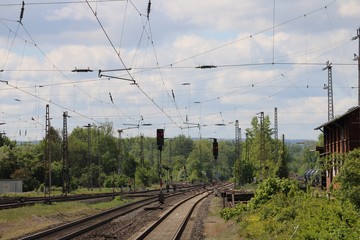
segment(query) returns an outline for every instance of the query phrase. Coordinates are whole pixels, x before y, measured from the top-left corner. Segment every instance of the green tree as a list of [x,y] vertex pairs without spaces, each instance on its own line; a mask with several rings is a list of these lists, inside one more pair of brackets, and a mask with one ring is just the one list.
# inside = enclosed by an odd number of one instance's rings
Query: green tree
[[[245,129],[245,133],[247,136],[247,141],[244,150],[243,149],[240,162],[236,163],[235,167],[239,169],[241,174],[246,174],[246,177],[239,175],[237,181],[240,182],[244,182],[245,178],[248,181],[256,176],[258,179],[263,178],[267,178],[275,176],[276,163],[275,142],[272,138],[272,131],[271,124],[269,116],[265,116],[263,123],[263,128],[261,128],[261,123],[257,116],[252,118],[251,125],[253,127]],[[248,171],[242,167],[242,165],[247,167],[250,170]],[[252,177],[248,176],[252,173]],[[264,141],[262,146],[261,141]]]
[[360,211],[360,149],[355,149],[345,155],[345,162],[341,169],[340,173],[337,180],[340,184],[340,195],[343,200],[347,200],[353,203]]
[[289,156],[287,153],[285,145],[284,147],[283,145],[281,149],[279,152],[279,159],[276,161],[278,162],[276,171],[275,173],[277,177],[282,178],[287,178],[289,174],[288,167]]
[[214,158],[212,155],[212,143],[208,140],[199,140],[194,143],[195,145],[193,149],[190,153],[187,159],[186,166],[186,170],[190,181],[206,181],[213,180],[214,178],[215,163]]
[[6,179],[10,178],[10,176],[17,168],[18,170],[17,160],[9,146],[2,146],[4,147],[0,147],[0,178],[2,179]]

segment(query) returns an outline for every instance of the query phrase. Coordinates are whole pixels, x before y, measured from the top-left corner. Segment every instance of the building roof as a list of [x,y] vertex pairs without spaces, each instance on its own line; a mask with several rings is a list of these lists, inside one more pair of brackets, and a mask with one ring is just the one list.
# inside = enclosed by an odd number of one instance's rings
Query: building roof
[[334,123],[335,122],[351,113],[359,109],[360,106],[355,106],[351,108],[350,107],[347,112],[339,116],[336,116],[334,119],[327,122],[315,128],[314,130],[318,130],[324,127]]

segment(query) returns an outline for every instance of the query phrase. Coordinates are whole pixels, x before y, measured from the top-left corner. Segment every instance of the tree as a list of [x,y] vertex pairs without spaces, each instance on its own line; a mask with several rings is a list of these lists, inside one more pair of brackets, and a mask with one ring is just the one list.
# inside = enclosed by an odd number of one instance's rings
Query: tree
[[343,200],[347,200],[353,203],[360,211],[360,149],[355,149],[345,155],[345,162],[336,180],[340,183],[340,195]]
[[186,169],[190,181],[206,181],[213,180],[214,176],[214,169],[215,165],[214,158],[212,154],[212,146],[210,140],[197,140],[194,147],[187,158]]
[[287,163],[288,161],[288,155],[285,149],[285,146],[283,146],[283,148],[278,152],[280,152],[278,161],[278,165],[275,173],[278,178],[287,178],[289,174]]
[[16,142],[15,141],[11,141],[5,134],[1,133],[0,134],[0,147],[5,146],[10,146],[8,147],[13,148],[16,144]]
[[14,156],[13,152],[10,148],[9,146],[2,146],[4,147],[0,147],[0,179],[6,179],[10,178],[10,175],[18,168],[15,156]]
[[[241,174],[246,174],[246,177],[240,176],[239,174],[237,181],[242,183],[245,179],[248,181],[256,176],[259,179],[264,177],[267,178],[275,176],[276,163],[275,154],[274,150],[275,142],[271,137],[273,132],[272,131],[271,124],[269,116],[264,116],[263,127],[262,129],[261,124],[257,116],[252,118],[251,125],[252,127],[246,129],[247,139],[247,143],[245,151],[242,151],[241,162],[236,163],[235,168],[240,169]],[[250,170],[246,172],[246,168],[242,168],[241,165],[245,165]],[[252,177],[249,177],[251,173]],[[264,141],[263,143],[260,141]]]

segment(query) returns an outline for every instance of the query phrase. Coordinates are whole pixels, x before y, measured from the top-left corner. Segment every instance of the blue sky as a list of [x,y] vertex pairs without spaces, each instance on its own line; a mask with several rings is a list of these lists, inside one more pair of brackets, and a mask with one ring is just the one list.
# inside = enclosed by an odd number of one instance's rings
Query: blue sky
[[[136,125],[141,127],[124,131],[124,137],[134,137],[140,134],[154,137],[157,128],[165,128],[165,136],[170,138],[182,134],[193,137],[216,138],[234,138],[234,121],[238,119],[243,132],[249,127],[252,118],[262,111],[274,122],[274,107],[278,109],[279,135],[284,134],[287,139],[316,139],[321,132],[313,130],[328,120],[327,91],[322,88],[327,82],[327,72],[322,70],[328,60],[333,64],[333,94],[335,116],[358,104],[358,79],[357,62],[353,62],[353,54],[358,52],[358,41],[351,41],[360,26],[360,2],[355,0],[323,0],[319,1],[303,0],[292,1],[284,0],[246,0],[242,1],[230,0],[217,1],[207,0],[152,0],[150,15],[147,19],[148,0],[115,0],[81,1],[29,0],[25,1],[23,17],[20,24],[21,1],[0,0],[0,79],[9,83],[0,82],[0,124],[0,132],[4,132],[13,140],[38,140],[44,136],[45,107],[48,103],[50,107],[51,126],[62,130],[62,113],[67,110],[71,117],[68,121],[69,130],[89,124],[100,125],[106,121],[113,122],[115,132]],[[196,67],[212,64],[218,68],[202,69]],[[92,69],[93,72],[71,72],[75,69]],[[112,77],[98,77],[99,70]],[[132,69],[127,71],[103,71],[125,68]],[[136,84],[119,78],[134,79]]]

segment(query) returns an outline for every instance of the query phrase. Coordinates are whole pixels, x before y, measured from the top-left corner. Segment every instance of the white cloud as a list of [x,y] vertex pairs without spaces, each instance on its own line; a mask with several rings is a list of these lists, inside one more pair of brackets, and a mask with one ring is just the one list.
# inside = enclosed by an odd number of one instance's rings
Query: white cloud
[[92,19],[90,14],[89,13],[89,8],[84,8],[84,5],[76,5],[72,4],[74,5],[70,5],[55,9],[48,13],[48,15],[44,18],[49,21],[71,20],[77,20],[75,21],[82,20],[90,20]]
[[359,16],[360,8],[360,2],[358,1],[351,0],[349,1],[343,1],[340,3],[340,7],[339,10],[340,14],[344,17],[355,17]]
[[[27,8],[23,24],[31,35],[31,39],[20,25],[18,35],[13,35],[18,25],[1,20],[0,29],[0,63],[7,60],[0,78],[8,80],[19,88],[10,88],[0,83],[1,100],[0,107],[6,112],[0,116],[0,121],[14,122],[6,127],[13,132],[13,137],[18,137],[18,128],[28,127],[29,133],[39,135],[39,126],[25,120],[33,116],[43,121],[46,103],[50,103],[54,126],[61,128],[61,113],[68,108],[73,117],[69,123],[74,127],[84,125],[92,121],[114,120],[114,128],[122,128],[124,123],[137,123],[141,117],[157,126],[166,126],[168,135],[178,135],[186,115],[193,121],[209,125],[200,129],[203,135],[233,138],[233,126],[214,127],[214,123],[239,121],[243,129],[248,128],[252,117],[261,110],[273,117],[274,107],[278,107],[280,132],[291,138],[316,138],[318,133],[312,129],[327,120],[327,93],[321,88],[327,80],[327,73],[322,71],[323,65],[292,64],[297,63],[324,63],[328,60],[334,63],[333,72],[335,114],[340,113],[357,103],[357,90],[350,88],[357,85],[357,65],[351,65],[353,53],[357,51],[357,41],[349,41],[356,32],[356,25],[349,23],[360,19],[359,15],[354,14],[359,5],[356,1],[339,1],[324,8],[327,2],[276,0],[275,36],[273,36],[273,1],[239,1],[231,0],[219,1],[161,0],[153,2],[149,25],[145,16],[148,2],[134,0],[126,6],[126,2],[105,2],[91,3],[115,48],[115,52],[86,3],[78,4],[62,4],[34,6]],[[120,58],[131,71],[140,88],[118,79],[97,78],[98,69],[118,69],[123,68]],[[18,18],[18,9],[5,9],[0,7],[0,12],[12,19]],[[93,73],[71,73],[75,67],[94,69]],[[153,129],[144,128],[130,133],[136,136],[139,132],[153,135]],[[197,69],[196,66],[213,64],[219,67],[214,69]],[[199,135],[199,129],[181,131],[194,137]],[[109,72],[109,75],[129,77],[125,71]],[[38,47],[28,44],[33,38]],[[19,120],[18,112],[24,113],[23,120]],[[288,64],[271,64],[272,60]],[[21,102],[14,102],[14,97],[21,98]],[[176,106],[173,101],[172,90],[176,98]],[[111,92],[114,103],[109,100]],[[20,91],[21,86],[26,92]]]

